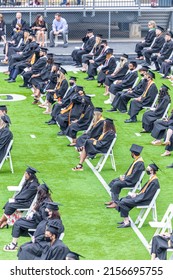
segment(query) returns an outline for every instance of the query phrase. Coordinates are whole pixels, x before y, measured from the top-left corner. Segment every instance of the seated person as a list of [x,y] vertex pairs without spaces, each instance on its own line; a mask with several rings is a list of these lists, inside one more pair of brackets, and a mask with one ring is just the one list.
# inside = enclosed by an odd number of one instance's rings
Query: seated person
[[83,148],[81,153],[80,154],[80,159],[79,163],[76,167],[72,168],[72,171],[83,171],[83,163],[87,157],[92,158],[94,158],[96,154],[101,153],[106,153],[108,150],[113,140],[116,136],[116,130],[112,120],[110,119],[106,119],[104,122],[103,130],[102,133],[98,139],[88,139],[85,141],[84,148]]
[[4,209],[4,213],[1,218],[0,221],[0,228],[5,228],[3,227],[8,226],[8,220],[11,220],[11,217],[10,217],[17,209],[22,208],[20,209],[25,209],[29,208],[37,192],[37,188],[39,184],[36,175],[35,175],[37,171],[36,169],[32,167],[28,167],[25,172],[25,180],[20,191],[16,194],[14,198],[9,199],[9,203],[8,201],[3,208]]
[[128,101],[132,98],[136,98],[140,96],[144,91],[147,85],[146,75],[149,68],[150,67],[143,65],[139,70],[139,72],[142,78],[141,79],[138,84],[127,90],[123,91],[117,92],[115,97],[111,105],[112,105],[112,109],[106,111],[110,112],[113,112],[118,110],[122,113],[126,113],[127,111],[127,107]]
[[107,205],[107,208],[115,208],[115,202],[119,200],[119,195],[121,191],[121,189],[126,188],[133,188],[138,181],[142,173],[145,169],[144,162],[141,156],[140,155],[142,151],[143,147],[135,144],[132,144],[131,148],[130,149],[131,155],[134,160],[133,162],[125,173],[125,174],[117,178],[112,180],[109,184],[111,191],[111,195],[112,199],[110,202],[106,202],[105,205]]
[[110,96],[108,100],[104,101],[105,104],[111,104],[116,96],[117,92],[119,92],[125,89],[131,88],[133,85],[138,76],[138,74],[136,70],[137,66],[137,65],[136,61],[130,61],[128,65],[129,70],[126,75],[121,79],[123,80],[116,80],[110,85],[109,90]]
[[155,260],[157,259],[162,260],[166,260],[167,258],[167,249],[172,248],[173,248],[173,234],[171,233],[165,232],[165,233],[161,235],[157,235],[152,238],[151,256],[151,260]]
[[80,136],[76,139],[76,145],[77,149],[79,152],[83,150],[85,143],[87,139],[94,139],[98,140],[98,139],[102,133],[104,124],[104,119],[102,115],[103,109],[99,107],[95,107],[97,108],[94,108],[94,114],[92,122],[87,131],[85,132]]
[[86,35],[82,40],[83,40],[83,42],[82,46],[78,49],[74,49],[71,55],[73,59],[74,63],[74,66],[81,67],[82,65],[82,56],[85,54],[89,54],[93,48],[95,43],[95,38],[93,33],[93,29],[88,29]]
[[149,176],[149,180],[144,185],[139,193],[129,193],[128,196],[122,198],[118,201],[115,202],[115,207],[116,209],[124,219],[122,222],[118,222],[118,228],[125,228],[130,227],[129,213],[134,207],[138,206],[147,205],[150,203],[154,196],[156,192],[160,187],[158,179],[156,175],[156,171],[157,172],[159,168],[158,167],[155,163],[151,163],[146,169],[146,171]]
[[18,12],[16,14],[16,18],[13,20],[11,25],[12,29],[12,35],[16,32],[18,31],[18,24],[22,25],[21,26],[21,28],[23,31],[26,27],[26,22],[27,21],[23,20],[22,15],[22,13]]
[[162,154],[160,155],[163,156],[170,156],[171,154],[172,149],[173,151],[173,126],[170,126],[168,130],[167,131],[166,135],[165,140],[162,144],[166,146],[165,148],[165,152]]
[[156,25],[155,21],[152,20],[148,22],[148,31],[144,39],[140,42],[136,44],[135,51],[137,54],[137,55],[136,59],[140,59],[140,60],[142,59],[143,60],[142,50],[147,47],[150,47],[153,41],[156,36],[156,32],[155,31]]
[[5,117],[9,120],[7,125],[11,124],[11,122],[10,118],[7,114],[7,106],[5,105],[0,105],[0,117],[3,116],[7,116]]
[[0,163],[1,163],[5,155],[10,142],[13,138],[13,135],[9,128],[9,125],[10,121],[8,116],[6,115],[1,115],[0,118]]
[[55,36],[56,35],[62,34],[64,43],[63,47],[65,48],[68,47],[68,43],[67,39],[68,35],[68,25],[66,19],[62,17],[60,13],[56,13],[55,15],[55,19],[53,21],[52,26],[52,30],[50,32],[50,47],[54,47],[55,46],[54,42]]
[[125,120],[124,122],[126,123],[130,123],[137,122],[137,117],[138,113],[142,110],[144,106],[150,107],[152,104],[158,92],[157,88],[154,82],[155,75],[153,72],[149,71],[148,70],[147,77],[147,85],[145,90],[141,96],[133,99],[130,104],[130,107],[128,113],[130,115],[130,119]]
[[117,80],[122,80],[123,78],[126,74],[129,68],[128,67],[128,55],[126,54],[124,54],[120,56],[120,60],[117,65],[112,74],[108,75],[106,75],[106,78],[104,83],[105,87],[105,91],[104,95],[109,95],[109,88],[112,83]]
[[38,186],[37,199],[37,200],[31,211],[28,216],[18,219],[14,224],[12,230],[12,242],[9,244],[4,246],[4,251],[16,251],[17,249],[17,242],[19,237],[28,235],[28,229],[36,229],[39,223],[47,217],[45,211],[47,203],[48,202],[52,201],[51,195],[50,195],[49,191],[50,191],[48,186],[45,183]]
[[1,38],[5,45],[6,42],[5,33],[6,22],[5,24],[5,22],[2,14],[0,14],[0,39],[1,41]]
[[37,44],[38,42],[41,47],[44,47],[45,33],[46,29],[47,31],[46,24],[46,23],[42,15],[40,14],[39,13],[36,17],[35,21],[34,22],[31,26],[31,28],[36,36],[37,40]]
[[24,243],[19,249],[18,254],[18,259],[21,260],[32,260],[36,257],[40,257],[43,251],[43,250],[48,244],[45,238],[44,234],[47,226],[51,225],[49,224],[56,225],[59,229],[59,235],[64,232],[64,227],[60,216],[58,203],[52,202],[48,202],[46,206],[45,213],[46,211],[47,217],[47,218],[39,223],[32,237],[32,241]]
[[105,81],[107,75],[108,75],[112,74],[114,70],[116,67],[116,61],[114,56],[113,55],[113,49],[109,48],[110,49],[107,49],[106,53],[106,57],[105,61],[101,67],[101,69],[99,73],[98,74],[97,80],[98,82],[98,87],[103,85]]
[[171,66],[173,66],[173,54],[171,57],[163,61],[161,65],[159,73],[160,72],[162,74],[163,78],[167,78],[168,76],[171,72]]
[[142,119],[142,123],[143,131],[140,132],[143,133],[148,133],[152,131],[154,124],[154,122],[158,119],[162,118],[163,115],[168,105],[171,101],[170,95],[169,95],[168,91],[170,88],[164,84],[160,88],[158,101],[156,107],[149,110],[144,113]]

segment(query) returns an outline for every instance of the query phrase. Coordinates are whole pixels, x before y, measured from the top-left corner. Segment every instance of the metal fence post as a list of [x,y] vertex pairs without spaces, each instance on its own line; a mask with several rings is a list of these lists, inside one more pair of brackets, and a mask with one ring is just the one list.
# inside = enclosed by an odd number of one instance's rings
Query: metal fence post
[[30,10],[29,15],[29,19],[30,27],[32,24],[32,18],[31,14],[32,12]]
[[108,16],[108,40],[111,40],[111,11],[109,11]]
[[95,15],[95,0],[93,0],[93,9],[91,17],[94,17]]
[[83,17],[86,17],[86,0],[84,0],[83,5],[84,5],[83,10]]
[[138,17],[141,17],[141,0],[137,0],[138,2]]
[[47,7],[48,3],[47,2],[49,1],[45,0],[44,1],[44,16],[46,19],[47,15]]

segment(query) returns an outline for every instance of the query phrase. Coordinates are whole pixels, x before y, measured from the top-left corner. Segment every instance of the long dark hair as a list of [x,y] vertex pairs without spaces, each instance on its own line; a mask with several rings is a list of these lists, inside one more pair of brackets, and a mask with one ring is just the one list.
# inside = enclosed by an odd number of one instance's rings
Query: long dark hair
[[164,96],[166,96],[166,94],[169,98],[169,102],[171,102],[171,98],[167,88],[163,88],[162,86],[159,92],[158,103],[158,104],[161,103],[162,99],[163,101]]
[[[44,17],[40,14],[39,13],[36,17],[35,23],[38,24],[39,24],[40,21],[39,20],[40,17]],[[42,19],[41,23],[44,23],[44,19]]]
[[103,132],[105,133],[109,131],[114,131],[112,132],[116,133],[116,129],[113,122],[109,121],[110,120],[105,120],[104,123],[104,127]]
[[46,198],[50,201],[52,201],[51,194],[43,189],[44,188],[38,187],[37,198],[37,199],[34,209],[37,211],[43,202]]
[[24,181],[23,186],[23,187],[27,185],[29,183],[34,180],[35,182],[39,184],[38,178],[37,178],[35,174],[29,173],[27,172],[29,176],[29,179]]
[[60,214],[58,211],[59,210],[53,210],[52,213],[52,217],[49,219],[61,219]]

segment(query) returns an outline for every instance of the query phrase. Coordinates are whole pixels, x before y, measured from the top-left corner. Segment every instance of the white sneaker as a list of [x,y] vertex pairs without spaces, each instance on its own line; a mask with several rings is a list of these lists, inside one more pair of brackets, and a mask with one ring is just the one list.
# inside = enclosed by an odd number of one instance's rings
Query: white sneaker
[[105,101],[104,100],[104,104],[112,104],[111,100],[109,99]]

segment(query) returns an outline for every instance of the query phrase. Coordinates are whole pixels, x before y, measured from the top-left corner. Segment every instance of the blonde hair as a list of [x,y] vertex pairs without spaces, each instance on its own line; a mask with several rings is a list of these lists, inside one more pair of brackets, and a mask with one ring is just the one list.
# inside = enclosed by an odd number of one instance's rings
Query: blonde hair
[[156,22],[152,20],[147,23],[151,25],[152,25],[153,28],[156,28]]
[[4,15],[0,14],[0,17],[3,21],[3,16]]

